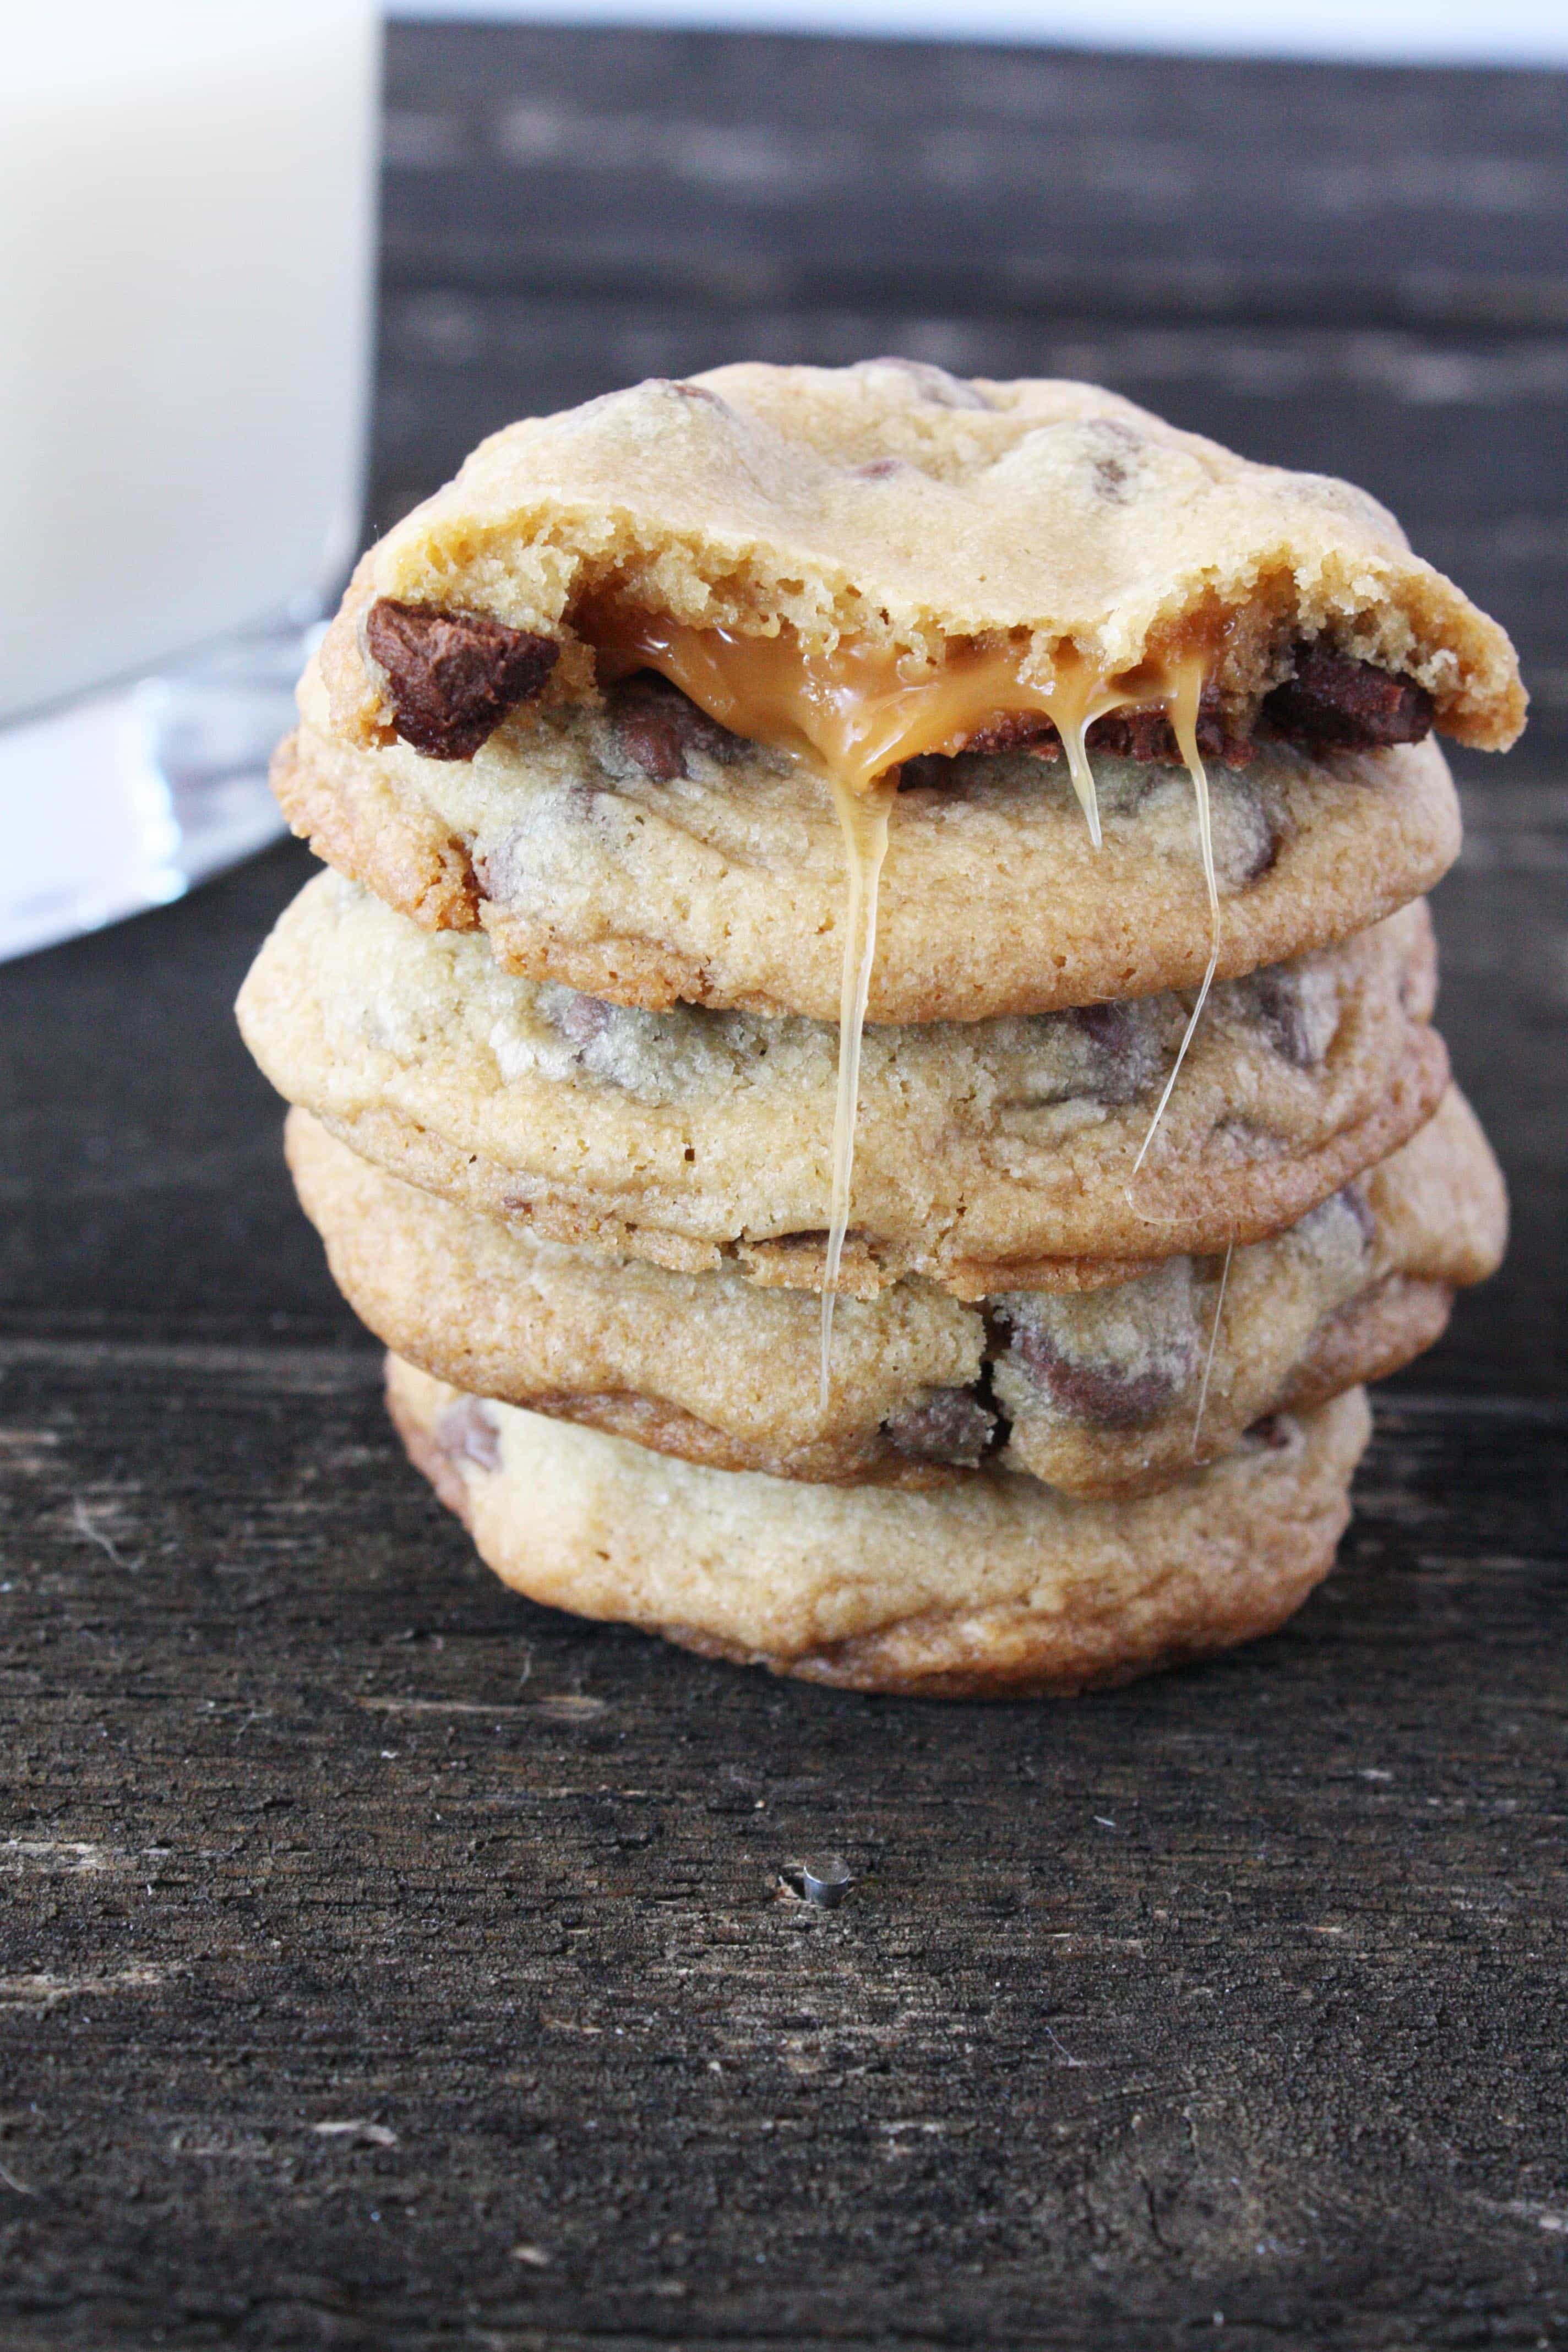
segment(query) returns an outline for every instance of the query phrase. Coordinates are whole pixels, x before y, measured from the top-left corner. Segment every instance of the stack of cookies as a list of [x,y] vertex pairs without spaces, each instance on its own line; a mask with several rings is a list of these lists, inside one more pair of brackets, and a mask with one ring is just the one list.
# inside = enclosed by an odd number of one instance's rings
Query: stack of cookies
[[1458,808],[1433,730],[1500,749],[1523,723],[1512,648],[1371,499],[1338,482],[1255,466],[1086,385],[958,381],[931,367],[881,360],[837,372],[744,365],[641,387],[500,433],[365,557],[307,678],[274,778],[289,817],[327,862],[263,948],[238,1006],[249,1047],[288,1099],[289,1166],[343,1293],[389,1348],[390,1410],[410,1454],[504,1580],[541,1601],[645,1626],[696,1649],[861,1689],[956,1693],[1080,1689],[1276,1627],[1330,1568],[1369,1423],[1363,1386],[1426,1348],[1504,1244],[1501,1178],[1430,1024],[1436,971],[1425,893],[1458,854]]

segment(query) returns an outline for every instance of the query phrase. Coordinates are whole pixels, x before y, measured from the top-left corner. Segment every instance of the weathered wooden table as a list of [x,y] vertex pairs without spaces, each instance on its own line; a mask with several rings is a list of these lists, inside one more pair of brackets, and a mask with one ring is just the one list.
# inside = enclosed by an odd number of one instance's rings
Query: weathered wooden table
[[[1439,898],[1451,1045],[1510,1170],[1518,1219],[1510,1266],[1385,1402],[1339,1572],[1285,1634],[1242,1655],[1111,1697],[995,1708],[869,1703],[775,1684],[528,1608],[502,1591],[401,1459],[380,1413],[375,1354],[334,1298],[282,1178],[276,1106],[240,1053],[227,1008],[250,951],[310,863],[286,847],[177,908],[3,971],[3,1957],[0,1967],[0,2342],[11,2352],[85,2347],[926,2345],[1464,2347],[1568,2342],[1568,2147],[1563,2102],[1563,1554],[1568,1488],[1563,1087],[1568,1007],[1568,79],[1409,75],[676,37],[404,29],[395,37],[375,519],[384,522],[505,416],[732,354],[838,358],[889,347],[968,369],[1089,373],[1257,455],[1352,473],[1516,631],[1538,702],[1529,746],[1502,763],[1463,762],[1469,845]],[[780,1870],[823,1847],[846,1853],[858,1882],[834,1913],[780,1892]]]

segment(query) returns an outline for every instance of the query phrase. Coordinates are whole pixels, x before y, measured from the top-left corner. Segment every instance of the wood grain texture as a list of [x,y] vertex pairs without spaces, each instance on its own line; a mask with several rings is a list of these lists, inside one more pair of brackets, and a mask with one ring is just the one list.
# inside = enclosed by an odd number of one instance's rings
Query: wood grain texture
[[[368,1362],[309,1349],[32,1343],[0,1354],[9,1477],[0,1700],[10,1781],[0,1995],[0,2305],[19,2343],[634,2344],[967,2342],[1163,2347],[1215,2326],[1241,2347],[1559,2341],[1568,2319],[1561,1946],[1564,1929],[1561,1523],[1568,1422],[1561,1411],[1387,1407],[1341,1570],[1285,1634],[1220,1664],[1096,1701],[994,1708],[869,1702],[797,1689],[538,1611],[506,1595],[396,1454]],[[824,1846],[845,1852],[858,1883],[831,1916],[779,1892],[780,1873]],[[1477,2308],[1508,2311],[1512,2335],[1473,2334]]]
[[[1359,478],[1517,635],[1538,707],[1517,754],[1461,763],[1468,848],[1437,898],[1445,1033],[1508,1168],[1517,1215],[1510,1263],[1386,1402],[1340,1570],[1287,1633],[1248,1653],[1123,1694],[1047,1708],[885,1705],[775,1685],[510,1600],[405,1464],[381,1414],[378,1359],[332,1290],[282,1174],[278,1106],[242,1053],[228,1009],[250,953],[311,865],[287,845],[172,908],[0,970],[0,2335],[5,2352],[293,2346],[581,2352],[801,2345],[1410,2347],[1568,2345],[1568,2156],[1563,2126],[1563,1535],[1568,1479],[1568,77],[1346,71],[711,37],[400,26],[390,41],[387,230],[373,512],[384,524],[509,416],[733,356],[837,360],[889,348],[967,370],[1089,374],[1256,456]],[[859,1875],[842,1910],[819,1914],[779,1888],[792,1863],[838,1847]]]
[[1568,184],[1561,134],[1568,74],[1330,68],[1268,61],[1121,58],[920,43],[514,27],[398,27],[389,53],[387,263],[395,281],[425,284],[455,268],[471,285],[828,307],[887,295],[989,317],[1061,310],[1111,317],[1535,328],[1568,323]]

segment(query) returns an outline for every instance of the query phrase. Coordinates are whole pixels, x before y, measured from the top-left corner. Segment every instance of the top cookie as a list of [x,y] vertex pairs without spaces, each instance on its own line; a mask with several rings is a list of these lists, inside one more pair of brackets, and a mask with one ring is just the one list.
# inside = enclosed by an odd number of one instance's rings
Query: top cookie
[[1505,634],[1409,548],[1394,519],[1366,495],[1335,480],[1253,464],[1097,388],[1060,381],[964,382],[910,362],[883,359],[837,371],[742,363],[683,383],[650,382],[552,417],[521,421],[480,445],[454,481],[405,519],[363,559],[321,653],[335,733],[363,746],[400,734],[433,757],[468,758],[510,708],[539,695],[570,700],[593,688],[594,662],[627,611],[750,640],[791,632],[807,659],[840,654],[931,667],[955,648],[1002,646],[1026,681],[1047,687],[1071,670],[1120,680],[1199,649],[1216,727],[1243,738],[1266,696],[1284,694],[1278,717],[1360,742],[1403,740],[1431,721],[1461,742],[1502,749],[1520,732],[1525,698]]

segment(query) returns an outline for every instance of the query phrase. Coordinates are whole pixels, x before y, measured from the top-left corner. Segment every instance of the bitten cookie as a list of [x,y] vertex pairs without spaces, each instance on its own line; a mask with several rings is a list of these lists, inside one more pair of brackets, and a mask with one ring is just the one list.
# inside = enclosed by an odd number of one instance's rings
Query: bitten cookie
[[613,1436],[468,1397],[389,1357],[388,1404],[413,1460],[468,1527],[481,1557],[516,1591],[582,1615],[628,1622],[703,1653],[869,1693],[988,1696],[1079,1692],[1218,1650],[1279,1627],[1328,1571],[1349,1513],[1348,1486],[1371,1430],[1364,1393],[1354,1390],[1301,1420],[1278,1416],[1226,1458],[1138,1502],[1069,1501],[1035,1481],[996,1472],[934,1492],[797,1484],[679,1462]]
[[1324,641],[1426,694],[1439,728],[1469,743],[1501,746],[1518,733],[1525,705],[1509,641],[1454,585],[1413,555],[1395,520],[1368,495],[1343,483],[1252,463],[1096,387],[1068,382],[962,380],[903,361],[874,361],[838,370],[749,364],[718,369],[682,383],[653,380],[559,415],[516,423],[479,446],[452,482],[400,522],[363,560],[323,652],[335,730],[346,740],[380,740],[399,726],[460,757],[468,742],[440,742],[442,709],[486,682],[491,703],[473,710],[468,735],[512,698],[501,669],[521,656],[502,637],[424,648],[422,691],[398,696],[411,667],[406,625],[364,625],[378,600],[417,613],[455,611],[558,648],[534,659],[523,690],[574,695],[612,598],[692,627],[744,635],[788,627],[805,647],[833,651],[845,641],[927,659],[952,642],[1018,637],[1046,671],[1068,650],[1109,674],[1136,671],[1160,645],[1214,616],[1215,693],[1237,716],[1293,675],[1295,647]]
[[423,923],[488,928],[509,966],[633,1005],[686,1001],[831,1018],[838,1002],[842,858],[827,784],[853,798],[900,776],[869,1017],[903,1023],[1038,1011],[1194,984],[1215,945],[1195,813],[1213,800],[1221,971],[1272,963],[1377,920],[1431,885],[1457,852],[1457,811],[1431,728],[1489,747],[1513,740],[1525,703],[1505,635],[1409,549],[1391,516],[1348,485],[1253,465],[1088,385],[963,381],[901,361],[841,370],[736,366],[686,383],[651,383],[500,434],[364,558],[301,693],[301,727],[277,763],[279,798],[322,855]]

